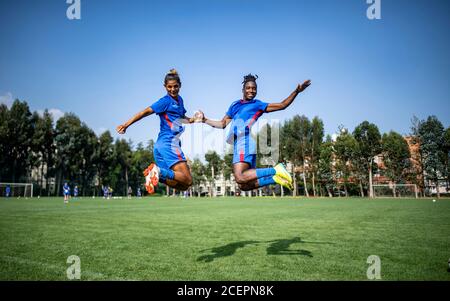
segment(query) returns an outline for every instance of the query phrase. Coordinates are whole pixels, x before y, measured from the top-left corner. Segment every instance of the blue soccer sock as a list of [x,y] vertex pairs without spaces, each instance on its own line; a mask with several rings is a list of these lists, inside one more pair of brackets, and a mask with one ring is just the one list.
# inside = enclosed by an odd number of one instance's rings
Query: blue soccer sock
[[268,185],[275,184],[275,182],[273,178],[273,176],[268,176],[266,177],[258,178],[258,181],[259,187],[263,187]]
[[160,168],[160,178],[163,179],[164,179],[164,181],[168,179],[173,180],[174,178],[174,172],[170,169],[168,169]]
[[265,177],[272,176],[276,174],[276,170],[272,167],[270,168],[260,168],[256,169],[256,175],[258,179]]
[[166,184],[167,179],[160,174],[159,178],[159,182],[165,184]]

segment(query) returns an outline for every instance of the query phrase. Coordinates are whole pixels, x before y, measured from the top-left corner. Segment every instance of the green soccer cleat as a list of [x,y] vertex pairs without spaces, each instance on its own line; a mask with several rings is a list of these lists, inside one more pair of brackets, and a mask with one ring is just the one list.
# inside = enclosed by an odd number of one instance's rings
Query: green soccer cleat
[[278,184],[290,190],[293,190],[293,185],[287,180],[277,175],[274,175],[273,178],[274,181]]
[[284,165],[285,164],[279,163],[274,168],[276,171],[276,175],[277,175],[282,178],[286,180],[291,184],[292,184],[292,178],[288,171],[286,169]]

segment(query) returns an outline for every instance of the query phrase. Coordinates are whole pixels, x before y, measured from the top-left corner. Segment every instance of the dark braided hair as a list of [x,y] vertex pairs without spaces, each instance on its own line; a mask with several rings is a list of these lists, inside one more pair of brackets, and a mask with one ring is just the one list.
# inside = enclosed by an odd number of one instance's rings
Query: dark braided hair
[[171,69],[166,75],[164,81],[164,82],[166,85],[169,80],[176,80],[181,87],[181,81],[177,71],[175,69]]
[[256,85],[256,79],[258,79],[258,75],[254,74],[256,75],[249,74],[244,76],[244,81],[242,83],[244,88],[247,82],[254,82]]

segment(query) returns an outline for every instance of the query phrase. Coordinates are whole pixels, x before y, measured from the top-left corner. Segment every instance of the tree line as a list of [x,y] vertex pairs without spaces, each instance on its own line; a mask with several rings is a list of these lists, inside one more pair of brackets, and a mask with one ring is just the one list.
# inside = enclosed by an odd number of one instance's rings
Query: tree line
[[[82,196],[101,194],[101,185],[110,186],[117,194],[126,195],[128,186],[139,187],[142,181],[142,172],[153,159],[153,140],[145,146],[140,142],[133,151],[131,142],[121,138],[115,141],[108,130],[98,136],[83,122],[74,113],[67,113],[55,123],[50,113],[46,110],[40,115],[36,112],[31,113],[27,103],[16,100],[9,110],[4,104],[0,105],[0,149],[2,155],[0,159],[0,182],[31,182],[31,170],[39,170],[35,190],[39,196],[61,195],[61,185],[66,181],[72,185],[79,185]],[[42,182],[49,183],[50,178],[54,180],[53,190]]]
[[[294,181],[302,181],[301,186],[295,185],[294,195],[298,194],[297,188],[301,188],[304,196],[333,195],[335,190],[343,190],[345,195],[372,196],[373,175],[376,173],[392,183],[403,184],[407,183],[416,184],[424,195],[427,187],[433,184],[437,187],[442,181],[446,182],[447,192],[449,187],[450,127],[445,129],[441,122],[433,115],[422,121],[413,116],[410,135],[407,139],[395,131],[381,134],[377,125],[364,120],[352,132],[340,125],[339,132],[334,141],[330,135],[324,137],[323,122],[318,116],[310,120],[305,116],[297,116],[285,122],[281,128],[281,151],[284,159],[292,163],[292,171],[295,175]],[[409,151],[416,146],[417,151]],[[439,188],[437,192],[439,198]]]
[[[406,138],[394,131],[381,134],[376,124],[364,121],[351,131],[339,125],[339,134],[333,138],[329,135],[325,136],[323,121],[317,116],[311,120],[304,116],[296,115],[281,124],[279,147],[282,161],[289,162],[295,183],[292,195],[319,196],[333,196],[338,190],[347,195],[371,196],[374,173],[380,174],[394,183],[412,183],[418,185],[423,195],[430,183],[438,186],[440,181],[445,181],[449,186],[450,127],[445,129],[442,123],[433,115],[422,121],[413,116],[409,144],[417,147],[417,152],[411,152]],[[38,196],[61,195],[61,186],[66,181],[79,186],[82,195],[100,195],[102,185],[110,186],[116,194],[125,195],[129,186],[135,189],[142,186],[142,172],[153,159],[153,140],[144,145],[140,143],[134,147],[131,141],[120,139],[114,140],[109,131],[98,135],[73,113],[67,113],[55,122],[47,109],[41,114],[30,111],[28,103],[16,99],[9,110],[4,104],[0,105],[0,182],[30,182],[33,170],[38,173],[34,177]],[[192,194],[199,194],[202,183],[209,187],[209,195],[213,195],[215,181],[222,174],[226,180],[232,180],[232,153],[221,157],[215,152],[207,152],[204,163],[198,157],[189,162],[193,178]],[[266,125],[263,129],[270,145],[271,127]],[[258,166],[263,166],[261,153],[258,157]],[[164,192],[164,187],[160,186],[156,192]],[[44,185],[52,179],[53,185]]]

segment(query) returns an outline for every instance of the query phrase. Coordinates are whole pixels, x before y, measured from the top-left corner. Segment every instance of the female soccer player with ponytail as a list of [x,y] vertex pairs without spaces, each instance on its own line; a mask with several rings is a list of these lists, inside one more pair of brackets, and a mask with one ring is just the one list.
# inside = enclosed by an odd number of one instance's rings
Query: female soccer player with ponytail
[[117,127],[118,134],[124,134],[129,126],[143,118],[154,113],[160,116],[160,130],[157,141],[154,146],[154,153],[155,163],[151,163],[149,167],[143,172],[146,179],[145,187],[150,194],[154,193],[155,186],[160,182],[178,190],[187,190],[192,184],[192,177],[181,147],[180,136],[184,130],[183,123],[191,124],[197,121],[193,118],[186,117],[183,100],[179,93],[181,86],[181,80],[176,70],[172,69],[165,77],[164,84],[167,94],[149,107],[138,113],[125,123]]

